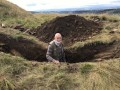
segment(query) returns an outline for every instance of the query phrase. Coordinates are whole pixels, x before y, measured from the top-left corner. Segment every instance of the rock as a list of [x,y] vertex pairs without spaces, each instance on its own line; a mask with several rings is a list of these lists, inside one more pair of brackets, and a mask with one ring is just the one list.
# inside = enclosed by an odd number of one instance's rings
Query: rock
[[6,25],[2,23],[1,26],[2,28],[6,28]]

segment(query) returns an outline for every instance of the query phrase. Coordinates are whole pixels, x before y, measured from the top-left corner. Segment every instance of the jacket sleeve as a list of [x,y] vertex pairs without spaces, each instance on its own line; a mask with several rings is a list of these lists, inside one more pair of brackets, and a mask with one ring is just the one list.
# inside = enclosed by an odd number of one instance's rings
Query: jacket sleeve
[[49,44],[46,55],[46,57],[48,60],[49,61],[53,61],[55,59],[52,58],[53,48],[51,44]]

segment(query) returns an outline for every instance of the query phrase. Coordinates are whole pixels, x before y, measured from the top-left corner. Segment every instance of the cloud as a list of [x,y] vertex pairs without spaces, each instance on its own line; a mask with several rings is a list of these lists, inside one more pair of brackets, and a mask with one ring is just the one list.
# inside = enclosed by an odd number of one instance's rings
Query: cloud
[[112,1],[112,3],[119,3],[120,5],[120,0],[116,0]]
[[38,4],[32,3],[31,4],[27,4],[28,8],[30,6],[31,7],[32,6],[36,6]]
[[91,5],[103,5],[101,4],[106,5],[118,5],[116,6],[120,5],[120,3],[116,3],[120,1],[120,0],[7,0],[10,1],[25,9],[26,10],[30,11],[41,10],[56,9],[72,8],[81,8]]

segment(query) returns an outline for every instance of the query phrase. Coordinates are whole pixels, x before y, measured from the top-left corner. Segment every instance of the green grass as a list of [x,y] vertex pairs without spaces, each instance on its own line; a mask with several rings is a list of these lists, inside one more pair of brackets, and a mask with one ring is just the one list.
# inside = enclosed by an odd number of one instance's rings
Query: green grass
[[93,66],[89,64],[85,64],[82,68],[81,66],[81,73],[84,73],[82,74],[88,73],[92,70]]
[[24,10],[16,5],[5,0],[0,0],[0,24],[3,23],[4,24],[8,27],[15,26],[20,24],[27,28],[34,28],[38,26],[39,24],[39,20],[38,22],[37,18],[34,17],[31,13]]

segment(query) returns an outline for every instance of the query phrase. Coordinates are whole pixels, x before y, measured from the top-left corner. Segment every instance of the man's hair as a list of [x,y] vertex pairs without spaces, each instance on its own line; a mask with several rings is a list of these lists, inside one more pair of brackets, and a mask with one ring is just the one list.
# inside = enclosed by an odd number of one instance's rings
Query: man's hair
[[63,36],[59,33],[56,33],[54,37],[54,38],[58,36],[62,36],[61,37]]

